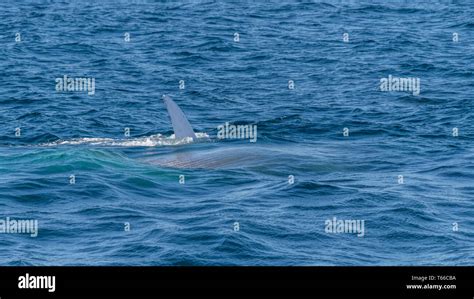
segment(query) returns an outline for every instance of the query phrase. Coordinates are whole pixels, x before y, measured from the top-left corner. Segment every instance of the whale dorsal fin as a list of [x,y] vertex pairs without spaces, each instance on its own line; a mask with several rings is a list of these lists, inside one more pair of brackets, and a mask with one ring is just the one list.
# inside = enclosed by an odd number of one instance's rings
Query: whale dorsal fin
[[165,104],[172,123],[172,125],[176,139],[182,139],[180,138],[190,137],[194,139],[197,138],[190,124],[182,110],[179,107],[169,96],[163,94],[163,100]]

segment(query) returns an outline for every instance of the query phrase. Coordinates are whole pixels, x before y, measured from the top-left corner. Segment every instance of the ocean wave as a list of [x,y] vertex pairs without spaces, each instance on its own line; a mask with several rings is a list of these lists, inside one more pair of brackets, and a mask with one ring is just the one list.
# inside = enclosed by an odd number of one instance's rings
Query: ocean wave
[[[40,144],[39,146],[49,147],[53,146],[70,145],[87,145],[102,146],[135,147],[144,147],[167,146],[174,146],[188,144],[195,141],[189,137],[178,139],[176,139],[174,134],[167,136],[160,134],[154,135],[136,138],[128,139],[99,138],[93,137],[76,138],[67,140],[59,140],[52,142]],[[198,140],[203,141],[209,139],[209,134],[202,132],[195,133]]]

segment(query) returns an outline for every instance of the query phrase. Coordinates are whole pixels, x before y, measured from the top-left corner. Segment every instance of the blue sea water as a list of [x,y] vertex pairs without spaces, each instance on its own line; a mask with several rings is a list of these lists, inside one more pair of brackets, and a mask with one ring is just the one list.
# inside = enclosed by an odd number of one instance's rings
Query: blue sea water
[[[474,106],[474,4],[470,1],[441,1],[1,1],[0,7],[0,219],[37,219],[40,233],[35,238],[25,234],[0,234],[1,265],[472,265],[474,261]],[[169,94],[187,115],[196,132],[209,137],[193,142],[176,142],[161,95]],[[217,139],[217,126],[225,123],[258,125],[258,141]],[[421,78],[421,94],[380,91],[380,79],[390,76]],[[95,95],[79,92],[57,92],[55,79],[65,76],[95,78]],[[364,235],[326,232],[326,220],[364,220]],[[182,156],[205,156],[192,167],[168,167],[159,161]],[[236,163],[211,163],[214,156],[217,161],[225,152],[238,158]],[[289,80],[294,81],[294,89],[288,88]],[[130,129],[130,136],[124,136],[125,127]],[[184,89],[179,88],[180,79],[185,81]],[[453,128],[458,128],[459,136],[453,136]]]

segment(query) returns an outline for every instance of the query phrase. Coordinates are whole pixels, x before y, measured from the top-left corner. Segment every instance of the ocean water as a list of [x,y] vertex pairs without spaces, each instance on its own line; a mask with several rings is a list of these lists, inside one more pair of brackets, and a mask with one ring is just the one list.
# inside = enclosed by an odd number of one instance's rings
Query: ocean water
[[[37,219],[39,236],[0,233],[0,265],[472,265],[474,261],[474,106],[474,6],[471,1],[1,1],[0,7],[0,219]],[[168,115],[160,97],[170,95],[183,110],[200,138],[193,142],[175,139]],[[219,139],[217,126],[225,123],[258,126],[258,141]],[[55,79],[65,76],[95,78],[95,92],[57,92]],[[381,92],[381,79],[391,77],[420,78],[420,95],[404,91]],[[335,219],[364,221],[364,234],[329,232],[326,221]]]

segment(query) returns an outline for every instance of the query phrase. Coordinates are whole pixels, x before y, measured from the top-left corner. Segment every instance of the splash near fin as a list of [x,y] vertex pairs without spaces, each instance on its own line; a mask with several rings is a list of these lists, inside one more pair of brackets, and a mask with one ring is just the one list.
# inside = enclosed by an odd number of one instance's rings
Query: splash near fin
[[190,124],[182,110],[179,107],[169,96],[163,94],[163,100],[165,104],[172,123],[172,125],[176,139],[180,139],[190,137],[196,140],[196,136]]

